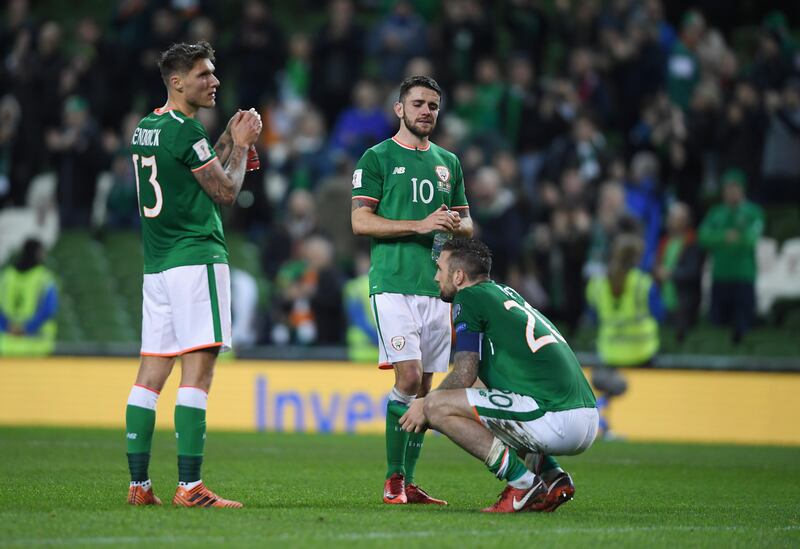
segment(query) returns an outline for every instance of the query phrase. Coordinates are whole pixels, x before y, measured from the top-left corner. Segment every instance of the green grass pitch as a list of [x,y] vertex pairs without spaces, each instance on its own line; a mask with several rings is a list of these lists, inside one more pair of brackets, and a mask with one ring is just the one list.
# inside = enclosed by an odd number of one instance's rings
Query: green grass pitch
[[[128,481],[122,431],[42,428],[0,428],[0,547],[73,546],[162,546],[375,547],[379,546],[492,547],[791,547],[800,547],[800,448],[627,443],[598,443],[583,455],[561,460],[577,483],[576,498],[552,514],[484,515],[477,511],[492,502],[503,487],[482,465],[441,436],[428,435],[418,471],[419,483],[434,495],[450,500],[448,508],[382,505],[383,439],[379,436],[256,434],[210,432],[203,477],[214,491],[245,503],[243,511],[129,507],[125,502]],[[170,432],[156,432],[151,473],[157,494],[168,504],[173,494],[176,477],[175,443]]]

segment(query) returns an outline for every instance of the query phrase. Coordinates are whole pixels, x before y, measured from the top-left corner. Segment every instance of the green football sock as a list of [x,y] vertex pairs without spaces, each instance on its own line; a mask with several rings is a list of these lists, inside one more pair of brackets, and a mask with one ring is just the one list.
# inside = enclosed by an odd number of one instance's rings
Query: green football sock
[[193,482],[201,479],[200,472],[202,463],[206,433],[206,410],[187,406],[175,405],[175,425],[178,455],[179,477],[179,482]]
[[406,453],[409,441],[409,433],[401,429],[399,422],[399,418],[407,411],[407,406],[397,401],[389,401],[387,405],[385,435],[386,441],[387,469],[386,478],[388,479],[391,475],[396,473],[402,475],[406,475],[405,464]]
[[560,465],[554,457],[546,455],[543,460],[541,471],[543,473],[547,472],[554,469],[561,469]]
[[528,472],[523,461],[519,459],[514,451],[510,450],[507,446],[501,444],[496,446],[494,444],[490,456],[494,458],[487,464],[488,469],[500,479],[511,482],[518,479]]
[[157,391],[138,385],[134,385],[131,391],[126,408],[126,441],[128,464],[132,482],[143,482],[149,479],[148,471],[156,414],[155,410],[158,397]]
[[414,484],[414,477],[416,465],[421,453],[422,447],[423,446],[424,432],[418,433],[409,433],[408,443],[405,455],[405,472],[406,470],[405,481],[406,484]]

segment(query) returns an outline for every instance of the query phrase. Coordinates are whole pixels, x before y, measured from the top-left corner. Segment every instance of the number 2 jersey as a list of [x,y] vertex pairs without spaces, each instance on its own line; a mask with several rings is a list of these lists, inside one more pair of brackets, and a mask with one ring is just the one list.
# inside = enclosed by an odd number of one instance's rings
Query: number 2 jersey
[[228,262],[228,252],[223,232],[219,206],[207,195],[194,176],[194,172],[207,168],[210,163],[216,161],[216,154],[201,123],[176,110],[156,109],[140,121],[132,136],[131,147],[136,175],[139,213],[141,217],[144,255],[144,274],[150,274],[185,265],[197,265]]
[[544,316],[532,307],[512,288],[488,280],[458,291],[454,299],[452,311],[457,340],[456,351],[463,350],[457,339],[477,336],[480,356],[479,378],[489,388],[509,391],[533,397],[544,411],[557,411],[596,406],[595,397],[572,350],[558,331]]
[[[445,204],[451,209],[463,211],[468,208],[460,163],[454,154],[432,143],[425,150],[406,145],[390,138],[368,149],[357,164],[352,181],[352,197],[376,203],[376,215],[393,220],[422,220]],[[371,263],[369,275],[370,295],[384,292],[413,295],[439,296],[439,289],[434,280],[436,266],[431,254],[434,235],[430,234],[384,239],[371,238]]]

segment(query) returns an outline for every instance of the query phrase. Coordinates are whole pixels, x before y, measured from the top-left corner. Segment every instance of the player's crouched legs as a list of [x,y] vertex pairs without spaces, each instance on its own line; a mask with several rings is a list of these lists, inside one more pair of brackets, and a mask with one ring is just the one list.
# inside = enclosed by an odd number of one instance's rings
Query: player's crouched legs
[[[532,507],[532,511],[553,512],[561,505],[572,499],[575,493],[575,486],[570,475],[564,471],[554,457],[546,454],[539,450],[531,450],[523,449],[520,453],[524,458],[526,467],[533,473],[541,476],[548,488],[545,498]],[[585,408],[558,413],[558,428],[563,429],[565,446],[558,448],[553,448],[558,455],[573,455],[581,453],[590,447],[597,435],[599,419],[599,414],[595,408]]]

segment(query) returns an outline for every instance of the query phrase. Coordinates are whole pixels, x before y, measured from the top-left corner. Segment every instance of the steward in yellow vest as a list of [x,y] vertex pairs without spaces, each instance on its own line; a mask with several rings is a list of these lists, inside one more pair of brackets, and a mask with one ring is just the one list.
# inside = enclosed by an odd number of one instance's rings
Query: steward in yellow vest
[[378,337],[369,297],[369,278],[367,274],[363,274],[347,282],[344,286],[345,309],[348,320],[348,325],[346,337],[348,348],[348,356],[351,361],[378,363]]
[[609,430],[605,411],[611,398],[623,394],[627,389],[627,381],[616,368],[650,365],[659,348],[659,333],[658,322],[663,316],[663,307],[658,289],[650,276],[637,267],[642,255],[643,245],[640,237],[628,233],[617,236],[612,246],[612,255],[606,275],[594,277],[589,282],[586,293],[587,303],[596,317],[598,326],[597,349],[601,364],[593,368],[592,383],[600,395],[597,408],[601,411],[600,431],[605,436]]
[[40,242],[30,238],[24,245],[20,258],[16,263],[5,268],[0,274],[0,356],[43,356],[53,353],[56,336],[56,325],[55,316],[58,306],[57,292],[53,275],[42,264],[44,250]]

